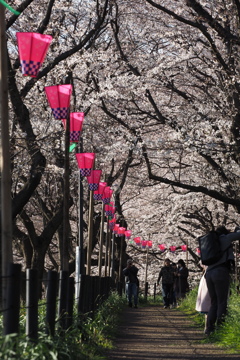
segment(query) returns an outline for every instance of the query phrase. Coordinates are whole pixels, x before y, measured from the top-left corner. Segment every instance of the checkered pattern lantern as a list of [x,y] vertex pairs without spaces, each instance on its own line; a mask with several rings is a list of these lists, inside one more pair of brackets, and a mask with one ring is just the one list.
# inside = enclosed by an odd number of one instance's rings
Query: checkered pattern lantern
[[124,236],[125,234],[126,228],[124,227],[119,227],[118,230],[118,235],[120,236]]
[[152,241],[148,240],[150,241],[147,241],[147,246],[148,248],[152,248]]
[[131,230],[126,230],[125,233],[125,237],[126,239],[130,239],[132,233]]
[[111,218],[113,219],[109,220],[109,226],[110,230],[113,230],[115,226],[116,222],[116,218]]
[[146,240],[142,240],[141,243],[142,248],[145,249],[147,245],[147,241]]
[[[84,114],[83,112],[72,112],[74,113],[70,113],[70,142],[78,142],[81,135],[82,127],[83,126]],[[64,128],[66,128],[66,119],[63,119]]]
[[94,200],[98,201],[102,200],[102,195],[106,186],[107,186],[107,183],[105,182],[99,182],[99,185],[97,190],[95,190],[93,196]]
[[108,186],[106,186],[102,195],[102,200],[104,204],[108,204],[110,202],[112,194],[113,194],[113,190],[110,190],[112,189]]
[[186,252],[187,250],[187,245],[182,245],[181,247],[182,251]]
[[118,229],[120,226],[120,224],[115,224],[113,229],[113,233],[116,234],[118,234]]
[[43,35],[38,33],[24,32],[16,33],[18,45],[20,61],[21,65],[21,70],[23,75],[26,76],[36,77],[37,76],[41,66],[44,61],[46,54],[52,40],[52,36],[48,35]]
[[170,246],[169,248],[172,253],[174,253],[176,250],[176,246]]
[[106,216],[113,217],[116,210],[116,207],[115,207],[110,204],[105,204],[105,210]]
[[64,85],[58,85],[45,87],[45,90],[49,104],[52,110],[53,115],[56,120],[59,120],[66,119],[69,113],[70,104],[70,100],[72,92],[72,85],[66,84]]
[[102,172],[102,170],[92,170],[91,174],[87,178],[88,183],[89,187],[89,190],[92,191],[97,190],[99,185],[100,180]]
[[141,244],[141,238],[138,236],[133,239],[134,240],[136,245],[140,246]]
[[114,204],[110,203],[109,205],[109,209],[111,213],[111,215],[109,216],[113,217],[116,211],[116,206],[115,208]]
[[79,169],[80,169],[80,173],[81,175],[86,177],[91,175],[92,169],[94,164],[95,154],[96,153],[76,153],[76,157]]
[[112,207],[110,205],[106,204],[105,205],[104,207],[106,216],[112,216]]
[[158,246],[161,252],[164,252],[166,249],[166,245],[164,244],[159,244]]

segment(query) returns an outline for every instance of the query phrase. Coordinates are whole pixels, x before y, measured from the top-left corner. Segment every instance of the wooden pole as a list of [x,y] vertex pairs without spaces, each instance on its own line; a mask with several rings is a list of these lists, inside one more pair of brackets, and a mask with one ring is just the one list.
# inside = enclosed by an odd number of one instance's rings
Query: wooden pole
[[93,192],[94,191],[90,190],[89,199],[89,211],[88,234],[88,238],[87,257],[87,269],[86,274],[89,275],[91,274],[91,263],[92,245],[93,227],[93,217],[94,205],[93,196]]
[[100,276],[101,278],[102,268],[102,261],[103,249],[103,245],[104,227],[104,220],[105,216],[104,211],[104,204],[102,201],[102,208],[101,219],[100,232],[99,249],[98,267],[99,278]]
[[113,280],[115,276],[115,237],[113,231],[111,231],[112,246],[111,249],[111,275],[110,275],[112,278]]
[[64,170],[64,197],[63,220],[63,228],[62,247],[61,268],[64,272],[69,270],[69,259],[68,255],[69,235],[69,198],[70,194],[69,187],[69,157],[70,135],[70,115],[69,113],[66,120],[65,143],[65,147]]
[[[84,224],[83,215],[83,201],[84,195],[83,197],[84,192],[83,185],[83,178],[80,171],[79,172],[79,241],[78,246],[79,244],[80,258],[80,266],[79,270],[81,275],[84,274],[85,274],[85,264],[84,247],[83,228],[83,222]],[[80,153],[83,153],[83,140],[84,139],[80,138],[79,146],[80,150]]]
[[109,226],[108,220],[107,223],[106,237],[105,242],[105,271],[104,273],[106,278],[108,276],[108,272],[109,260],[109,255],[108,257],[109,251],[109,238],[108,234]]
[[6,305],[7,275],[9,265],[13,262],[12,247],[12,222],[11,189],[10,153],[9,138],[8,106],[8,82],[7,78],[8,74],[7,59],[7,51],[5,31],[5,7],[0,3],[0,110],[1,132],[0,159],[1,183],[1,257],[2,285],[2,304],[4,309]]
[[147,282],[148,268],[148,260],[149,248],[147,247],[146,257],[146,261],[145,276],[145,285]]
[[186,267],[188,267],[188,238],[186,242],[187,247],[186,252]]
[[122,274],[122,270],[123,254],[123,236],[121,236],[120,251],[119,265],[119,269],[118,273],[119,271],[118,277],[120,283],[123,277]]

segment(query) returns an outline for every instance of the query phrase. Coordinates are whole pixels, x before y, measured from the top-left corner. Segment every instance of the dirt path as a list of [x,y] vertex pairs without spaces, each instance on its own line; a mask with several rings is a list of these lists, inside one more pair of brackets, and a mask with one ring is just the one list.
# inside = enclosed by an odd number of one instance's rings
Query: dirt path
[[144,307],[136,309],[126,308],[121,320],[117,337],[115,343],[115,349],[110,351],[107,356],[108,360],[124,359],[135,360],[151,360],[158,359],[171,360],[206,359],[227,360],[240,359],[240,354],[230,355],[223,350],[211,344],[203,344],[199,341],[204,338],[202,329],[197,328],[186,315],[174,309],[165,309],[161,306],[154,306],[152,307]]

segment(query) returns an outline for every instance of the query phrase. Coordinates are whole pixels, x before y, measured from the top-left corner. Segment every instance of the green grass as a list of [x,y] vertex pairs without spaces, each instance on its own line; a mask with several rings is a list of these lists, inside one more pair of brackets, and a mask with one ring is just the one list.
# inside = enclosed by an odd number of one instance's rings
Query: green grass
[[[209,342],[214,343],[219,346],[223,347],[234,353],[239,353],[240,349],[240,328],[239,324],[240,320],[240,297],[235,288],[232,286],[231,293],[229,300],[228,313],[224,323],[209,337],[204,340],[204,342]],[[190,292],[187,296],[181,303],[179,309],[188,315],[194,320],[196,324],[204,329],[204,315],[199,313],[195,311],[195,307],[197,295],[197,288]]]
[[34,343],[28,340],[24,333],[25,329],[25,314],[23,310],[20,317],[20,334],[13,334],[0,337],[0,360],[7,360],[17,359],[26,360],[71,360],[97,360],[104,359],[103,355],[106,350],[112,347],[112,342],[117,326],[120,314],[125,303],[124,299],[120,297],[117,293],[113,292],[105,302],[100,307],[96,313],[93,320],[91,316],[85,316],[81,319],[75,313],[73,326],[69,330],[60,333],[56,330],[56,334],[53,338],[44,333],[45,306],[40,306],[39,319],[39,335],[38,342]]

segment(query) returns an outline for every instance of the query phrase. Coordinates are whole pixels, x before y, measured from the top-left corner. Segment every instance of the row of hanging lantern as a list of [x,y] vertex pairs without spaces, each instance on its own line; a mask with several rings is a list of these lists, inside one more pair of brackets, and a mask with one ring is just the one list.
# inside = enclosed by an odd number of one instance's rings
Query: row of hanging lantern
[[[142,240],[141,237],[135,237],[134,239],[129,242],[129,244],[134,244],[144,249],[147,248],[152,248],[152,241],[148,240]],[[165,244],[159,244],[158,247],[160,251],[162,253],[168,250],[173,253],[175,253],[175,251],[180,249],[184,252],[188,251],[187,250],[187,245],[181,245],[180,247],[174,246],[167,247],[167,245]]]
[[[76,153],[75,155],[80,173],[82,177],[86,177],[88,182],[89,190],[93,192],[93,200],[100,201],[105,205],[104,210],[108,220],[109,229],[117,236],[125,236],[128,240],[131,236],[131,231],[123,227],[116,223],[116,218],[115,213],[116,209],[113,202],[111,202],[113,191],[107,184],[106,182],[99,182],[103,171],[94,169],[95,153]],[[70,113],[70,102],[72,91],[72,85],[68,84],[64,85],[45,86],[45,92],[54,117],[57,120],[61,120],[65,129],[67,128],[67,118],[69,121],[69,125],[70,143],[77,144],[80,138],[84,119],[84,112],[76,112]],[[16,34],[18,44],[20,61],[22,73],[25,76],[36,77],[45,58],[48,49],[53,38],[49,35],[44,35],[36,33],[27,33],[19,32]]]
[[188,251],[187,250],[187,245],[181,245],[180,247],[178,246],[173,246],[167,247],[167,245],[165,244],[159,244],[158,247],[161,252],[166,252],[164,251],[170,250],[170,252],[175,253],[175,251],[180,249],[184,252]]
[[139,237],[136,237],[128,243],[133,244],[134,242],[137,246],[141,246],[143,249],[148,248],[150,248],[148,249],[152,248],[152,241],[148,240],[143,240]]

